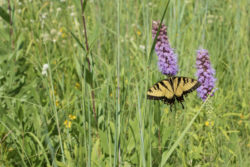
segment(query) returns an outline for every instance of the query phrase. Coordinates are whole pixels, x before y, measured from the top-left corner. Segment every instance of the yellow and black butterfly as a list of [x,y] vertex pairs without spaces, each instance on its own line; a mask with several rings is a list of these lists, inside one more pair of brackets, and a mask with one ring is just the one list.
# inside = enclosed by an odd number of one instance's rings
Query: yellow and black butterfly
[[200,85],[200,83],[196,80],[191,78],[185,77],[170,77],[170,78],[162,80],[153,85],[147,92],[147,97],[148,99],[157,100],[161,100],[166,104],[170,104],[170,110],[175,101],[175,99],[179,102],[180,102],[184,110],[184,107],[182,103],[184,100],[183,96],[186,95],[191,92],[198,88]]

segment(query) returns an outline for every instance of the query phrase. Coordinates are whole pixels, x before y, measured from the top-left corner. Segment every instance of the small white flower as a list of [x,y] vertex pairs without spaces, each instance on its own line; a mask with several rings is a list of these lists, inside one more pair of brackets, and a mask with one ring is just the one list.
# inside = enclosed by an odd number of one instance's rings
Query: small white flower
[[47,71],[42,71],[42,75],[47,76]]
[[73,11],[70,15],[73,17],[74,15],[75,17],[75,13]]
[[48,76],[47,75],[47,71],[49,67],[49,65],[48,64],[44,64],[42,70],[42,75]]
[[68,9],[74,9],[74,5],[70,6],[68,6]]
[[141,50],[145,50],[145,46],[143,45],[139,45],[139,47]]
[[42,15],[42,19],[45,19],[47,17],[47,13],[43,13]]
[[59,12],[61,11],[61,8],[58,8],[56,9],[58,13]]
[[47,33],[42,34],[41,36],[43,40],[43,42],[45,42],[49,40],[50,40],[50,35]]
[[52,35],[57,33],[57,30],[55,29],[51,29],[50,33],[52,34]]
[[49,67],[49,65],[48,64],[44,64],[43,66],[43,70],[47,70]]
[[67,0],[60,0],[61,2],[65,2]]
[[62,32],[58,31],[60,32],[57,32],[57,35],[60,36],[62,35]]

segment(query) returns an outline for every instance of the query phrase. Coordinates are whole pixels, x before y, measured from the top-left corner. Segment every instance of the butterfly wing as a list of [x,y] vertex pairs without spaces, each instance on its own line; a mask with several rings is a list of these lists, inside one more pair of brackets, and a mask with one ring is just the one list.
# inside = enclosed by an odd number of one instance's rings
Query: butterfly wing
[[174,93],[177,98],[177,101],[179,98],[182,102],[184,100],[183,97],[183,95],[185,95],[193,91],[199,87],[200,85],[200,83],[196,80],[191,78],[185,77],[175,77],[173,82],[174,84]]
[[162,100],[166,103],[170,103],[170,104],[174,102],[174,92],[169,79],[166,79],[158,82],[150,88],[147,92],[147,97],[148,99],[157,100]]

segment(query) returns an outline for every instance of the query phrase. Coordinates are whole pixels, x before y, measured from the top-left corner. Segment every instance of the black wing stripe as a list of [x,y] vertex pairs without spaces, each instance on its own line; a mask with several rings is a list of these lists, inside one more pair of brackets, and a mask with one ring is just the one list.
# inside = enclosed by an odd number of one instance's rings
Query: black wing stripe
[[147,91],[152,92],[151,88]]
[[180,83],[181,83],[181,79],[183,78],[179,77],[178,76],[177,88],[178,88]]
[[199,87],[201,86],[199,85],[201,85],[198,81],[192,88],[188,90],[183,92],[183,94],[186,94],[191,92],[195,90]]
[[165,98],[164,96],[160,97],[153,96],[149,95],[147,95],[147,99],[157,100],[161,100]]
[[164,87],[170,91],[168,87],[163,83],[165,82],[160,81],[159,83]]
[[172,78],[170,78],[169,81],[173,91],[174,91],[174,88]]
[[184,84],[186,84],[187,80],[187,78],[183,78]]
[[160,90],[159,85],[159,83],[157,83],[156,86],[158,90]]

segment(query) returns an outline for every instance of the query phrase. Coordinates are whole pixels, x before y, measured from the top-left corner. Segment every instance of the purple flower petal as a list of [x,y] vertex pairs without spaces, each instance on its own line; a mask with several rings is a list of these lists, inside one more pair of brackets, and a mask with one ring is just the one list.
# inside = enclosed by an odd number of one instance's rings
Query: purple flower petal
[[214,88],[216,79],[214,76],[215,74],[215,70],[211,67],[211,63],[209,57],[208,51],[204,49],[201,49],[197,51],[197,55],[196,64],[197,72],[196,74],[198,78],[198,80],[201,84],[201,85],[197,90],[197,91],[202,99],[204,101],[205,101],[209,94],[214,95],[215,89],[212,93],[212,89]]
[[[174,51],[170,46],[167,35],[167,28],[163,23],[158,36],[155,47],[155,50],[158,56],[158,66],[160,71],[165,75],[173,76],[177,74],[178,70],[177,60],[177,56],[174,52]],[[155,21],[153,21],[152,28],[152,37],[155,38],[157,32],[160,25],[160,23]]]

